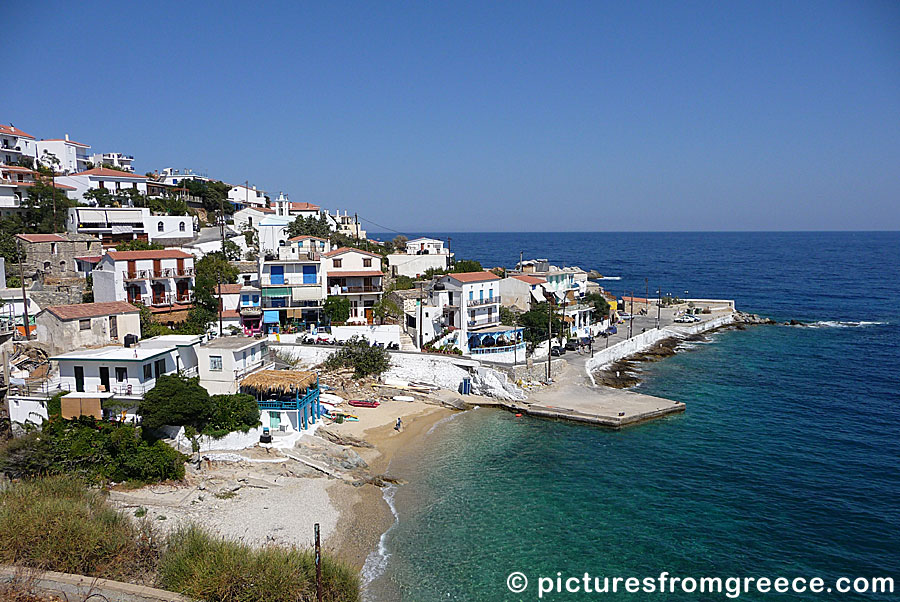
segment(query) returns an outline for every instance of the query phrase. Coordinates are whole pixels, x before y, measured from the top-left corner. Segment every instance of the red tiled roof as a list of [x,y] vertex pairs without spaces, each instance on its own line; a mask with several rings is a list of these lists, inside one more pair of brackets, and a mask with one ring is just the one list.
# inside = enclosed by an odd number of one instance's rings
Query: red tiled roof
[[546,279],[532,276],[524,275],[513,275],[511,277],[531,285],[543,284],[546,283]]
[[108,254],[114,261],[127,260],[158,259],[187,258],[193,258],[193,255],[176,249],[163,249],[161,250],[120,251],[109,251]]
[[341,248],[334,250],[324,254],[325,257],[331,257],[348,252],[355,252],[380,258],[381,256],[375,253],[370,252],[359,249],[352,248],[348,247],[341,247]]
[[225,318],[236,318],[240,317],[239,311],[235,310],[223,310],[222,313],[222,317]]
[[309,235],[301,235],[299,236],[293,237],[288,240],[291,241],[298,241],[308,239],[313,239],[325,242],[327,242],[328,241],[322,238]]
[[147,180],[147,176],[106,168],[94,168],[81,172],[71,174],[71,176],[81,176],[83,175],[94,176],[128,178],[143,180]]
[[8,165],[3,165],[1,170],[10,171],[30,173],[34,173],[33,170],[25,167]]
[[[54,183],[55,188],[62,190],[76,190],[76,188],[58,183]],[[33,186],[36,182],[30,181],[26,182],[14,182],[17,186],[29,187]]]
[[333,270],[328,272],[328,276],[331,278],[336,277],[371,277],[384,276],[383,272],[379,271],[345,271]]
[[314,204],[306,202],[291,202],[289,206],[290,210],[299,211],[316,211],[320,210],[320,207]]
[[216,294],[239,294],[241,290],[242,286],[241,284],[224,284],[216,286]]
[[45,309],[52,313],[58,318],[62,320],[70,320],[140,312],[138,308],[124,301],[109,302],[82,304],[50,306]]
[[76,260],[82,261],[88,263],[95,264],[99,262],[102,258],[102,256],[82,256],[80,257],[75,257]]
[[34,137],[11,125],[0,125],[0,133],[10,135],[32,139],[34,139]]
[[632,297],[623,295],[622,297],[623,301],[628,302],[632,301],[632,300],[637,303],[649,304],[650,300],[646,298]]
[[450,278],[462,283],[470,283],[486,281],[499,280],[500,277],[488,271],[484,271],[480,272],[452,273],[446,275]]
[[42,139],[42,141],[54,141],[63,142],[86,148],[90,148],[90,145],[78,142],[72,140],[60,139]]
[[67,242],[68,239],[58,234],[17,234],[16,236],[21,239],[31,243],[58,242]]

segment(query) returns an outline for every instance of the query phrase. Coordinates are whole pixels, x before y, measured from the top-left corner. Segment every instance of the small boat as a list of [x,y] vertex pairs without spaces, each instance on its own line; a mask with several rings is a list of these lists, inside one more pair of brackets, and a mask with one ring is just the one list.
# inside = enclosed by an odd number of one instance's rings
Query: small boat
[[344,421],[354,422],[359,421],[358,416],[343,411],[337,410],[329,412],[329,416],[333,419],[337,419],[339,417]]
[[375,408],[380,405],[378,401],[370,400],[352,400],[348,402],[350,406],[357,407],[371,408]]
[[337,395],[329,393],[320,393],[320,402],[324,407],[329,408],[333,408],[340,405],[344,402],[343,398],[342,398]]
[[414,402],[416,398],[409,396],[398,395],[391,398],[395,401],[408,402]]

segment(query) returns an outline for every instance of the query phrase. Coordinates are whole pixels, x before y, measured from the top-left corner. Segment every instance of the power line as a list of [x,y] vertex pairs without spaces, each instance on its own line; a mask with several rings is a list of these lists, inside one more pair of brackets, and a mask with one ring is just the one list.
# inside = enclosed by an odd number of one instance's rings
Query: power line
[[405,236],[407,233],[393,229],[383,225],[377,223],[373,221],[360,216],[358,216],[358,219],[369,223],[390,232]]

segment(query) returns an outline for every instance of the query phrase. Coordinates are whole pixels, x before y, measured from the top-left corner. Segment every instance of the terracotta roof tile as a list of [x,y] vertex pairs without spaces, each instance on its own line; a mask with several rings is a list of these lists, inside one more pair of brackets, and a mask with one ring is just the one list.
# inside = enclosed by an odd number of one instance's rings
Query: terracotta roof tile
[[241,290],[242,286],[241,284],[223,284],[217,286],[216,289],[217,289],[216,294],[219,294],[221,291],[221,294],[239,294]]
[[381,256],[375,253],[370,252],[359,249],[352,248],[348,247],[341,247],[341,248],[334,250],[324,254],[325,257],[332,257],[348,252],[355,252],[371,256],[380,258]]
[[193,255],[176,249],[163,249],[161,250],[120,251],[109,251],[108,254],[114,261],[129,260],[163,259],[182,258],[193,258]]
[[11,125],[0,125],[0,133],[14,136],[27,138],[34,139],[34,137],[15,127]]
[[314,204],[306,202],[291,202],[289,206],[290,210],[297,211],[319,211],[320,207]]
[[332,270],[328,272],[329,278],[340,277],[380,277],[384,275],[383,272],[374,270],[366,271],[348,271]]
[[500,277],[488,271],[484,271],[480,272],[454,273],[447,274],[448,277],[462,283],[470,283],[496,280],[500,280]]
[[308,239],[312,239],[327,242],[327,240],[322,238],[309,235],[302,235],[294,237],[293,237],[288,240],[293,242]]
[[129,178],[143,180],[148,180],[146,176],[137,174],[130,172],[125,172],[107,168],[94,168],[81,172],[71,174],[71,176],[79,176],[84,175],[93,176],[112,177]]
[[512,275],[511,277],[531,285],[543,284],[546,283],[546,279],[527,275]]
[[68,305],[51,306],[45,309],[61,320],[71,320],[139,312],[138,308],[124,301]]

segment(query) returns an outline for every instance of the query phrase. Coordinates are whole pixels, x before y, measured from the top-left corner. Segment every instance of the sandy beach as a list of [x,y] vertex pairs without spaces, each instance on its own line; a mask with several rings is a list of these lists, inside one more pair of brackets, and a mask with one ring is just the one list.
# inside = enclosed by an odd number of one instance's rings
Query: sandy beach
[[[254,447],[240,450],[209,452],[198,467],[189,463],[184,482],[125,491],[113,490],[109,498],[116,506],[137,517],[146,516],[164,533],[190,523],[199,524],[224,537],[256,545],[280,544],[306,547],[313,544],[314,523],[319,523],[324,547],[361,569],[368,554],[375,549],[381,536],[392,525],[393,517],[383,497],[382,488],[372,483],[387,472],[392,458],[397,454],[416,449],[423,436],[433,424],[454,411],[424,401],[406,402],[388,401],[376,408],[352,408],[361,420],[339,424],[323,421],[317,426],[358,445],[339,445],[327,440],[324,433],[303,435],[293,448],[282,450]],[[400,432],[393,428],[398,417],[404,422]]]

